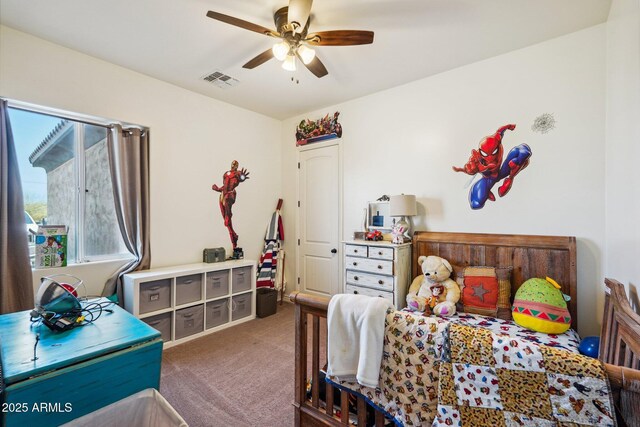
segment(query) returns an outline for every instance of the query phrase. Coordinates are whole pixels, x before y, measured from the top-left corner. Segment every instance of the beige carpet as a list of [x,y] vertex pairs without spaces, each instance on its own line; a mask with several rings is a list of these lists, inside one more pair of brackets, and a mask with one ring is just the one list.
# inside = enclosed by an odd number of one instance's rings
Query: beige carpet
[[293,425],[294,353],[294,308],[292,304],[286,303],[277,307],[277,313],[266,318],[253,320],[165,350],[163,356],[160,392],[190,426],[221,426],[242,427],[247,426],[276,427]]

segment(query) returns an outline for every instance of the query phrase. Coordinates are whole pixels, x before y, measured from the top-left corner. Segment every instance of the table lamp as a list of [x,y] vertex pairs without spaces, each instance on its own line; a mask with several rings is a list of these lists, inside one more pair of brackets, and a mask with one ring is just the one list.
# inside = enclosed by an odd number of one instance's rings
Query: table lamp
[[[390,196],[390,216],[395,217],[400,217],[400,219],[395,222],[395,226],[402,227],[406,230],[403,235],[410,241],[411,231],[410,217],[417,215],[416,199],[415,195],[409,195],[401,194],[401,195]],[[397,244],[401,242],[393,242]]]

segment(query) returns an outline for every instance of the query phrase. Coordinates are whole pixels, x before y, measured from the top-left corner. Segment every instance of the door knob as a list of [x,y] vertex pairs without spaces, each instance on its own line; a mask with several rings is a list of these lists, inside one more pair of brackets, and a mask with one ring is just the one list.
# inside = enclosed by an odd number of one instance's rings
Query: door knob
[[333,248],[332,250],[331,248],[331,253],[335,254],[336,252],[337,254],[337,249]]

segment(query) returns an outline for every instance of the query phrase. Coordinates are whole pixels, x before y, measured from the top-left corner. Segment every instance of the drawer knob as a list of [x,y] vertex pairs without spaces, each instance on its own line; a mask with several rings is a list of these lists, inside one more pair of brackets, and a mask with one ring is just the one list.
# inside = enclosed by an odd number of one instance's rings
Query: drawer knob
[[354,276],[354,280],[358,281],[359,279],[359,277],[358,276]]
[[385,283],[384,282],[383,280],[379,280],[378,283],[379,284],[381,285]]
[[358,294],[359,292],[355,290],[353,292],[354,294]]
[[382,265],[378,265],[378,269],[383,269],[383,266]]
[[353,266],[357,266],[357,262],[353,262]]
[[357,253],[358,253],[358,250],[356,249],[352,252]]
[[190,284],[193,283],[193,280],[187,280],[182,283],[186,284]]
[[380,251],[379,253],[378,251],[378,255],[382,256],[383,254],[384,253]]

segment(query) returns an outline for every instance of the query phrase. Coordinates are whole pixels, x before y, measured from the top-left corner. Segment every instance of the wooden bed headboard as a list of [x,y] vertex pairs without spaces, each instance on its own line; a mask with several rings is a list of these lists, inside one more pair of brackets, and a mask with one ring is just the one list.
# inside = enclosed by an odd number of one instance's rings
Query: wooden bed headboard
[[575,237],[557,236],[513,235],[467,233],[433,232],[418,231],[414,233],[413,244],[412,278],[422,274],[417,261],[419,256],[435,255],[446,259],[454,266],[462,267],[473,266],[512,267],[511,285],[513,295],[525,280],[535,277],[551,277],[561,285],[563,292],[571,297],[568,306],[572,319],[572,328],[577,330],[577,290],[576,245]]

